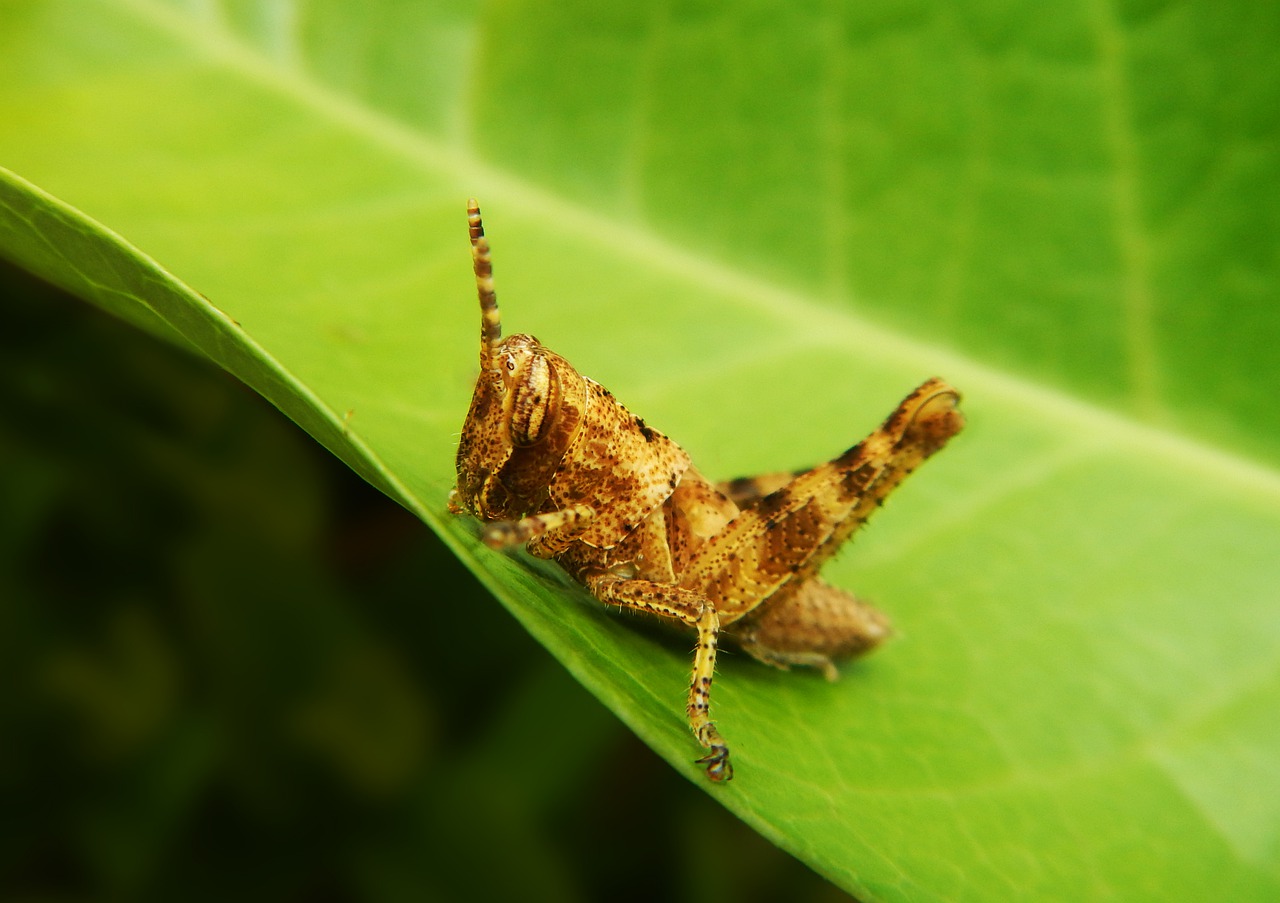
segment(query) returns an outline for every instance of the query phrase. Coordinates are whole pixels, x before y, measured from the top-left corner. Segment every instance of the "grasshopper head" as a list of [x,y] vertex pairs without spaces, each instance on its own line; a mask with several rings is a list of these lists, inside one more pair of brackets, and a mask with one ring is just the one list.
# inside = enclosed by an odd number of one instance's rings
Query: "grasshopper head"
[[456,459],[457,485],[452,497],[453,505],[486,520],[517,519],[534,511],[546,499],[548,487],[581,422],[583,387],[582,378],[564,359],[541,346],[533,336],[517,334],[496,346],[491,363],[479,376],[462,434]]
[[585,385],[581,377],[567,361],[542,346],[534,337],[520,333],[502,341],[499,313],[492,281],[492,267],[477,205],[473,199],[469,207],[473,259],[481,310],[481,370],[462,432],[456,461],[457,485],[449,499],[452,509],[468,511],[485,520],[518,519],[532,512],[546,500],[548,487],[580,424],[585,403]]

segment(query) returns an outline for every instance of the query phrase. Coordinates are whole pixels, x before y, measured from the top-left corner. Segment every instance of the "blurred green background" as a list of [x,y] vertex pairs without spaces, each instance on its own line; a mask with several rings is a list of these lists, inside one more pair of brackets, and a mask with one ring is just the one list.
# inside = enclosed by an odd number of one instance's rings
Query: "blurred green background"
[[656,757],[538,646],[424,525],[360,479],[251,391],[213,366],[137,331],[5,264],[0,264],[0,532],[0,896],[3,900],[364,900],[503,899],[840,900],[844,894],[749,829]]

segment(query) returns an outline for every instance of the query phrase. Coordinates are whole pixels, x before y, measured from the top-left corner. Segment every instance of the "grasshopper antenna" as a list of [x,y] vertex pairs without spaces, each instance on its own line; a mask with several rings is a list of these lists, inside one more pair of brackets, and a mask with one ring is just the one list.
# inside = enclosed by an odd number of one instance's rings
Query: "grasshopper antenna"
[[477,200],[473,198],[468,201],[468,220],[474,271],[482,318],[480,357],[482,369],[490,369],[502,336],[499,310],[492,275],[492,265],[490,247],[484,232],[481,214]]

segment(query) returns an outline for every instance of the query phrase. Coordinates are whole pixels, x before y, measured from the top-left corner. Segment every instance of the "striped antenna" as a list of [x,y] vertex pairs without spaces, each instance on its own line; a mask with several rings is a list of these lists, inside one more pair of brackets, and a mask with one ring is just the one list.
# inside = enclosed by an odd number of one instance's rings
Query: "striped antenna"
[[484,230],[480,211],[477,200],[473,198],[468,201],[468,220],[475,278],[482,316],[480,359],[482,369],[491,367],[502,335],[499,310],[493,281],[490,249]]

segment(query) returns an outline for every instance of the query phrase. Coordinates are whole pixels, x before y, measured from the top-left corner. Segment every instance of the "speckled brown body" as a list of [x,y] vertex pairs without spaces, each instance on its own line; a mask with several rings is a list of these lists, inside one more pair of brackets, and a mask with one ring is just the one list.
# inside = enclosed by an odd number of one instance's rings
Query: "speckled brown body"
[[731,624],[734,641],[757,659],[775,666],[809,665],[835,678],[834,660],[870,650],[888,634],[887,620],[876,610],[817,577],[820,567],[904,478],[962,428],[958,392],[939,379],[928,380],[907,397],[876,432],[835,459],[806,471],[713,484],[701,475],[681,447],[631,413],[602,386],[578,373],[568,362],[523,333],[502,340],[488,248],[475,201],[469,207],[473,256],[482,313],[481,371],[461,437],[451,511],[470,513],[487,522],[484,540],[494,548],[524,543],[533,555],[554,559],[601,601],[679,621],[697,630],[698,641],[687,709],[691,727],[708,754],[700,760],[714,781],[732,778],[728,748],[708,714],[719,630]]

